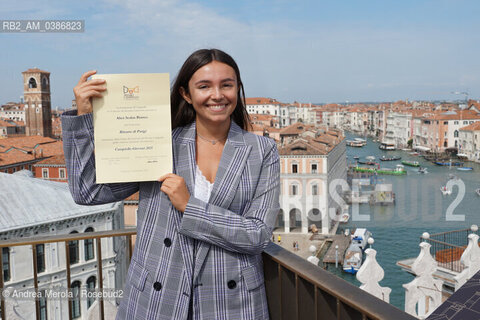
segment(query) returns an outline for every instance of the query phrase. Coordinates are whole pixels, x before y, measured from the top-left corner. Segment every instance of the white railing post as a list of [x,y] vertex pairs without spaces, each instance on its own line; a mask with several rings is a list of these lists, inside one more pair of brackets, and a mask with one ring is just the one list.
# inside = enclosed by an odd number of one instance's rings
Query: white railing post
[[470,234],[468,237],[468,245],[462,255],[460,260],[464,267],[460,274],[454,277],[455,281],[455,291],[457,290],[467,281],[475,274],[480,270],[480,248],[478,243],[479,239],[479,236],[475,234]]
[[405,312],[406,312],[420,319],[424,319],[430,315],[442,302],[442,281],[434,279],[433,275],[437,268],[437,263],[430,253],[430,244],[426,242],[422,242],[420,245],[420,254],[413,263],[411,269],[416,275],[415,279],[409,283],[402,285],[405,289]]
[[387,287],[382,287],[378,284],[384,277],[384,272],[383,268],[379,265],[376,259],[376,250],[369,248],[365,250],[366,257],[365,261],[357,272],[356,277],[362,284],[360,288],[382,300],[389,303],[389,297],[391,292],[391,288]]

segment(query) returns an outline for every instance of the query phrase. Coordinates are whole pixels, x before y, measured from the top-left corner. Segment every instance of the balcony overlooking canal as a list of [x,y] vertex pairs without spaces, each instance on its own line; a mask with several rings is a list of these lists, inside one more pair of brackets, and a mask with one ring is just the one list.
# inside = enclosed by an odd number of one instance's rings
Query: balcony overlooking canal
[[[284,319],[339,319],[416,319],[391,305],[367,293],[361,289],[308,262],[274,243],[270,244],[263,253],[265,284],[271,320]],[[98,282],[95,283],[95,290],[102,289],[105,277],[103,272],[106,258],[102,256],[106,242],[111,241],[115,238],[121,238],[123,245],[123,254],[117,251],[118,257],[124,257],[124,261],[116,260],[116,263],[129,263],[133,250],[133,239],[137,233],[133,228],[118,230],[54,236],[12,239],[7,241],[0,241],[0,248],[31,247],[33,271],[31,286],[25,286],[20,290],[28,290],[36,292],[47,289],[49,283],[38,284],[37,246],[56,243],[64,245],[65,263],[63,270],[66,276],[65,283],[68,289],[72,289],[71,281],[76,277],[69,262],[70,248],[73,241],[95,241],[95,257]],[[112,319],[113,313],[109,302],[99,299],[88,306],[92,309],[81,313],[80,317],[72,316],[77,308],[86,307],[74,299],[62,301],[63,309],[68,311],[68,319]],[[67,319],[65,316],[56,317],[54,312],[47,313],[49,300],[33,299],[29,319]],[[15,315],[15,309],[14,300],[1,294],[1,319],[19,319]],[[4,277],[0,277],[0,289],[9,288],[12,284],[8,281],[4,282]]]

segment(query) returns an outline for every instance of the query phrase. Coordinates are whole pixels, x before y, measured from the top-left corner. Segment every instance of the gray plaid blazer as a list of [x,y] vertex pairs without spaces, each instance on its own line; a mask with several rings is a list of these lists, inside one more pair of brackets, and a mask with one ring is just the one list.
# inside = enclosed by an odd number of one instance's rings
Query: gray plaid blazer
[[[70,189],[75,202],[85,205],[93,205],[122,200],[139,190],[139,206],[137,215],[137,238],[125,285],[124,296],[117,314],[117,319],[210,319],[214,320],[251,319],[269,319],[265,290],[261,253],[270,240],[274,223],[279,209],[279,158],[276,146],[273,140],[244,131],[232,121],[217,173],[209,203],[204,202],[191,196],[184,213],[177,211],[164,193],[160,191],[160,182],[105,184],[96,184],[95,178],[93,128],[92,115],[77,116],[70,111],[62,117],[63,140]],[[174,172],[184,178],[189,191],[193,195],[195,168],[195,122],[188,126],[176,129],[172,132]]]

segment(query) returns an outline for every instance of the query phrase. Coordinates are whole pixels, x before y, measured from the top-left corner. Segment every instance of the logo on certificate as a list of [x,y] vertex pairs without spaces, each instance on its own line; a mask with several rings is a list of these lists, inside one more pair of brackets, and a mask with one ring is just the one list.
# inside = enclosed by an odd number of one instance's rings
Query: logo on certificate
[[126,87],[128,86],[123,86],[123,92],[125,101],[126,100],[137,100],[139,99],[139,95],[138,95],[140,91],[139,86],[138,86],[131,88]]

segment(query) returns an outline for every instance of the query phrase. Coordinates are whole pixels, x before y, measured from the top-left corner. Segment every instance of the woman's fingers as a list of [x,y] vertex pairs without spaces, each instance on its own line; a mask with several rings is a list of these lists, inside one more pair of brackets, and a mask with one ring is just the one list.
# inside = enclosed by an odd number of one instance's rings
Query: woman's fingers
[[81,115],[92,112],[91,97],[102,97],[102,92],[106,90],[105,81],[104,79],[95,79],[87,80],[90,76],[96,73],[95,69],[90,71],[86,72],[81,76],[79,81],[77,85],[73,89],[77,105],[78,115]]
[[96,74],[97,71],[95,70],[92,70],[85,72],[80,78],[79,82],[78,83],[79,86],[80,84],[86,82],[88,78],[94,74]]

